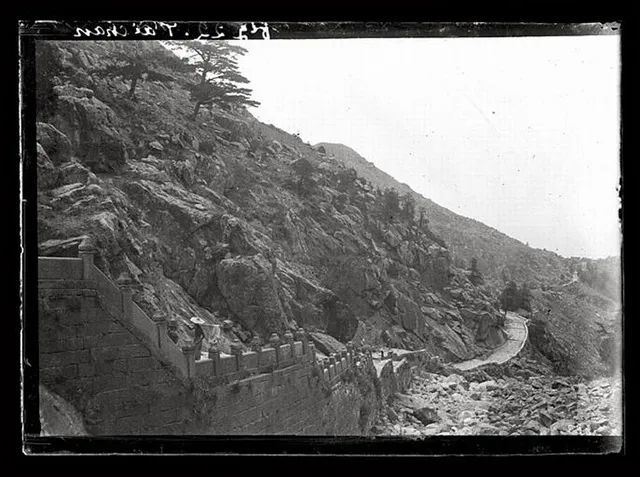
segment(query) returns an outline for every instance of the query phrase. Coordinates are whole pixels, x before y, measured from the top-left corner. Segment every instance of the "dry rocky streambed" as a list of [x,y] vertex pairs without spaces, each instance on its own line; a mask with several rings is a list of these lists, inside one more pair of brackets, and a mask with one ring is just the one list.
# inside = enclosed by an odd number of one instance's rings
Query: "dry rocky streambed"
[[381,434],[419,436],[444,435],[619,435],[621,431],[619,419],[619,384],[615,385],[607,378],[585,383],[572,378],[558,378],[537,376],[526,379],[507,377],[477,382],[458,374],[442,375],[423,372],[414,377],[411,387],[406,394],[397,394],[373,432]]
[[527,338],[525,322],[519,315],[510,314],[507,332],[510,340],[483,360],[473,360],[446,368],[442,373],[433,373],[418,369],[406,393],[396,393],[373,430],[375,434],[412,436],[455,435],[621,435],[621,382],[619,378],[604,377],[590,381],[574,376],[566,377],[549,374],[533,360],[518,356]]

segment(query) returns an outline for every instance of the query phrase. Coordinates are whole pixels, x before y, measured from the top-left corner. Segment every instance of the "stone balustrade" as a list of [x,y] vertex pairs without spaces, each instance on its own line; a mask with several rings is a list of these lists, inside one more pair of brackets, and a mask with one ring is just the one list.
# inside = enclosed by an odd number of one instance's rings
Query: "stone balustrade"
[[47,257],[39,257],[39,280],[78,280],[96,289],[106,310],[115,318],[134,328],[152,351],[168,364],[183,378],[205,377],[220,379],[226,382],[243,379],[251,375],[268,373],[295,365],[315,367],[320,378],[331,384],[337,383],[342,375],[354,365],[366,366],[372,363],[371,353],[361,353],[349,345],[346,351],[333,354],[321,362],[317,362],[315,346],[308,339],[304,333],[298,333],[295,341],[290,338],[286,344],[274,344],[230,355],[215,351],[203,352],[203,359],[195,360],[195,349],[191,346],[179,347],[168,337],[166,319],[162,316],[149,317],[133,300],[133,287],[129,281],[121,279],[116,284],[94,265],[95,249],[83,242],[79,248],[79,258]]
[[182,349],[175,344],[166,334],[166,324],[164,319],[160,320],[156,317],[150,318],[133,300],[133,289],[130,283],[125,282],[116,284],[94,265],[95,250],[90,244],[83,242],[79,248],[79,258],[55,257],[38,257],[38,280],[41,285],[48,281],[67,282],[77,287],[92,288],[96,289],[104,308],[112,317],[137,331],[137,334],[160,360],[171,366],[178,375],[184,378],[189,378],[195,376],[195,361],[193,351],[188,348]]
[[269,373],[275,370],[289,367],[298,364],[311,365],[315,363],[316,355],[315,346],[306,340],[279,345],[263,347],[254,351],[245,351],[233,355],[225,354],[215,350],[210,350],[207,358],[201,359],[195,362],[195,375],[199,377],[224,378],[225,381],[230,381],[243,379],[251,375]]

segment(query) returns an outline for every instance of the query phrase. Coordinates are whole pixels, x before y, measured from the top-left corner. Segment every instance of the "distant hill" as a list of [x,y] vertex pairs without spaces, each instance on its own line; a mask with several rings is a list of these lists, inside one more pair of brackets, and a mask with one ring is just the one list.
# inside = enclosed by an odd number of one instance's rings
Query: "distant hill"
[[476,220],[459,215],[443,207],[415,192],[407,185],[398,181],[368,161],[352,149],[344,145],[323,142],[315,145],[316,149],[323,146],[329,160],[337,161],[345,167],[355,169],[358,174],[379,189],[394,188],[401,194],[411,194],[416,201],[418,210],[421,206],[425,209],[430,228],[445,240],[458,266],[467,266],[473,257],[477,257],[480,270],[490,279],[502,281],[503,277],[521,282],[528,281],[532,286],[561,284],[572,274],[572,266],[569,260],[549,251],[532,248]]

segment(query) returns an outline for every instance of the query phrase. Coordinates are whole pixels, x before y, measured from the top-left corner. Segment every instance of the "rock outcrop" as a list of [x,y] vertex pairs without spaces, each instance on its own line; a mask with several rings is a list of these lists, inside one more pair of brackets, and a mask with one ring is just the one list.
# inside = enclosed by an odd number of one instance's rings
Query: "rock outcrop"
[[128,155],[122,133],[117,116],[110,107],[95,97],[94,92],[87,88],[79,88],[70,84],[54,87],[54,92],[57,96],[57,114],[52,120],[58,127],[60,131],[53,127],[48,130],[60,132],[67,138],[66,142],[60,135],[56,139],[56,158],[60,154],[64,158],[64,153],[68,151],[69,142],[79,158],[97,172],[104,172],[118,170],[126,161]]

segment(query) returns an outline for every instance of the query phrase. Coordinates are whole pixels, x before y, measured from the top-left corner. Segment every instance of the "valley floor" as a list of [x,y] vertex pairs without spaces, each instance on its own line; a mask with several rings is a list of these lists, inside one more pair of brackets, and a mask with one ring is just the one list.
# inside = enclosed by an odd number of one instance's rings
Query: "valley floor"
[[447,435],[621,435],[621,384],[619,379],[603,378],[586,383],[577,378],[572,378],[536,375],[525,379],[506,377],[480,382],[469,380],[459,374],[443,375],[423,372],[414,377],[411,387],[406,394],[397,394],[374,430],[376,434],[418,436]]

